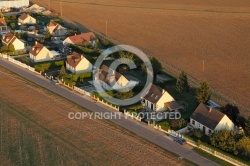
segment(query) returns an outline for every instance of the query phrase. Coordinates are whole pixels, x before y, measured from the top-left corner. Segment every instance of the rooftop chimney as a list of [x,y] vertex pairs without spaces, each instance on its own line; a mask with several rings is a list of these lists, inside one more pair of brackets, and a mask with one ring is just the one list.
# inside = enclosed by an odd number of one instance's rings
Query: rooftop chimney
[[37,41],[35,41],[35,45],[37,45]]
[[209,112],[213,111],[212,110],[212,107],[209,107]]

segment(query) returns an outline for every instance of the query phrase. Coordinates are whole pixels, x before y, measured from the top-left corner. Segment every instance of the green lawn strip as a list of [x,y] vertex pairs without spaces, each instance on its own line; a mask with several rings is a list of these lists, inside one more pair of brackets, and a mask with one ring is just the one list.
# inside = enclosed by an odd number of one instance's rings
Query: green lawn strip
[[192,150],[206,158],[215,162],[221,165],[226,166],[234,166],[234,165],[223,160],[213,155],[202,150],[198,148],[195,148]]

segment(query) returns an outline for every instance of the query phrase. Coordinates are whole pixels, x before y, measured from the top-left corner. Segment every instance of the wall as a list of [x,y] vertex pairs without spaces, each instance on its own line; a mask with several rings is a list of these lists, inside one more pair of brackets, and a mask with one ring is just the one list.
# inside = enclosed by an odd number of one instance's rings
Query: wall
[[14,1],[0,1],[0,8],[4,8],[15,7],[17,8],[22,7],[26,6],[25,7],[29,6],[29,0],[16,0]]

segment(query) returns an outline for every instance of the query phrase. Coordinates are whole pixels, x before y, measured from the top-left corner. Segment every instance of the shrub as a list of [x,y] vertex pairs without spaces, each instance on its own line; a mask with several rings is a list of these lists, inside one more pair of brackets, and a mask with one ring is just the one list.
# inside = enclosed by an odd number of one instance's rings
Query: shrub
[[64,65],[64,61],[55,61],[55,66],[63,66]]

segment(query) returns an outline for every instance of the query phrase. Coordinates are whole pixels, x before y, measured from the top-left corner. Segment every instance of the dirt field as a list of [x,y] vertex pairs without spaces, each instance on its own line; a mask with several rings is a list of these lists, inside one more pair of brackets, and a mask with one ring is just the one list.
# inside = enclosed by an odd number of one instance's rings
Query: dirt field
[[184,161],[178,161],[177,157],[165,151],[119,127],[116,126],[110,122],[103,120],[90,119],[78,120],[68,120],[68,112],[77,111],[84,111],[74,104],[39,87],[27,81],[22,79],[18,76],[14,75],[2,68],[0,68],[0,125],[1,130],[0,139],[0,158],[1,164],[10,165],[102,165],[141,165],[143,163],[147,165],[177,165],[185,165]]
[[[105,22],[108,21],[108,36],[122,43],[136,46],[144,51],[151,56],[156,56],[160,61],[164,63],[166,69],[177,75],[178,71],[176,68],[183,70],[193,77],[200,81],[204,80],[208,81],[211,86],[223,96],[230,97],[235,104],[242,105],[245,109],[250,108],[250,104],[249,100],[250,96],[250,67],[250,53],[250,1],[246,0],[182,0],[178,1],[172,0],[105,0],[68,0],[62,3],[63,12],[63,16],[68,19],[82,24],[92,29],[105,34]],[[51,6],[56,12],[60,12],[59,1],[51,1]],[[203,73],[203,60],[205,60],[205,69]],[[37,0],[32,0],[32,2],[42,2]],[[44,0],[44,6],[49,5]],[[250,112],[244,112],[246,115]]]

